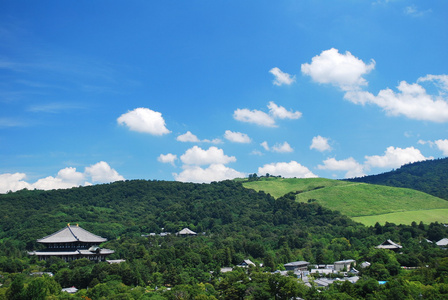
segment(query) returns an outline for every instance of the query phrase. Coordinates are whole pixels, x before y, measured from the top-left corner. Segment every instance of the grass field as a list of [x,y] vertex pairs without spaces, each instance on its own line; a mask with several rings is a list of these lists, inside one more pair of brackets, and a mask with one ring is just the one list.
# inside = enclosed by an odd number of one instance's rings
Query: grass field
[[269,178],[263,178],[258,181],[244,182],[242,186],[258,191],[262,190],[270,194],[275,198],[280,197],[290,192],[301,191],[310,191],[320,187],[329,187],[343,185],[350,185],[354,183],[348,182],[328,179],[322,178],[307,178],[303,179],[289,178],[279,178],[271,177]]
[[264,178],[258,181],[242,183],[245,187],[266,192],[277,198],[291,191],[301,191],[296,197],[297,201],[307,202],[311,199],[328,208],[339,211],[359,222],[369,225],[378,223],[392,222],[398,224],[409,224],[413,221],[428,223],[438,221],[447,223],[448,201],[430,195],[416,190],[342,181],[320,178],[300,179]]
[[422,222],[427,224],[436,221],[440,223],[448,223],[448,209],[435,209],[431,210],[427,210],[411,211],[378,215],[373,216],[355,217],[351,218],[358,222],[362,223],[367,226],[373,226],[377,222],[383,225],[387,222],[392,222],[396,224],[403,224],[410,225],[414,221],[418,223]]

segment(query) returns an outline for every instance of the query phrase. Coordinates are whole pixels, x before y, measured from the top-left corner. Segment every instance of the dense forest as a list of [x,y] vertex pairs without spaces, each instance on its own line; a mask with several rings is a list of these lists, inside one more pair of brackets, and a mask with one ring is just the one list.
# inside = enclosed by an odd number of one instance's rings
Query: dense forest
[[391,186],[396,187],[410,188],[424,192],[440,198],[448,200],[448,158],[441,159],[429,160],[407,164],[395,170],[377,175],[373,175],[350,179],[348,179],[349,181]]
[[[172,182],[136,180],[93,186],[51,191],[21,191],[0,195],[0,299],[291,299],[295,297],[306,299],[442,299],[448,297],[448,251],[428,241],[437,241],[448,236],[448,228],[440,223],[403,225],[387,224],[367,227],[355,222],[335,211],[324,208],[312,201],[305,203],[295,202],[295,192],[290,193],[276,200],[268,194],[244,188],[240,182],[228,181],[199,184]],[[82,258],[68,263],[56,257],[43,262],[27,255],[27,251],[42,248],[36,240],[63,228],[68,223],[77,223],[82,227],[109,240],[100,247],[116,250],[109,259],[125,259],[121,264],[95,263]],[[330,264],[343,259],[353,259],[360,263],[367,260],[371,266],[360,270],[361,279],[354,284],[347,281],[337,282],[322,290],[312,283],[310,288],[290,272],[286,277],[272,272],[284,269],[284,263],[303,260],[315,264]],[[374,248],[388,238],[404,246],[400,253]],[[173,234],[186,227],[198,232],[197,236],[183,237]],[[248,268],[234,268],[245,259],[249,259],[256,264]],[[61,292],[61,288],[76,286],[80,290],[74,295]],[[37,277],[29,275],[36,272],[51,272],[54,276]],[[222,267],[234,267],[232,272],[221,273]],[[170,232],[170,235],[160,236],[160,232]],[[388,281],[383,286],[378,281]]]

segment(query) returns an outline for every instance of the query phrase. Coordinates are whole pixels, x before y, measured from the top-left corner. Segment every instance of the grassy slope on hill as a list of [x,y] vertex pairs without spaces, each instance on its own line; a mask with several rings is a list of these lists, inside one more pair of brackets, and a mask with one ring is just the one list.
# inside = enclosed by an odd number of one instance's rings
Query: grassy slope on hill
[[270,177],[268,178],[261,178],[257,181],[244,182],[243,186],[247,188],[253,189],[257,191],[263,191],[270,194],[275,198],[280,197],[290,192],[303,191],[309,191],[325,187],[329,187],[341,185],[349,185],[354,184],[349,182],[334,180],[322,178],[310,178],[304,179],[290,178],[286,178]]
[[391,186],[396,187],[411,188],[417,190],[448,200],[448,158],[439,159],[417,162],[405,165],[395,170],[377,175],[372,175],[359,178],[347,179],[350,181]]
[[412,222],[421,223],[419,222],[428,223],[434,222],[445,223],[448,221],[448,209],[435,209],[431,210],[426,210],[412,211],[393,213],[380,215],[357,217],[353,217],[352,219],[357,222],[359,222],[367,226],[373,226],[377,222],[381,224],[385,224],[387,222],[391,222],[397,224],[405,224],[410,225]]
[[264,191],[270,194],[276,198],[286,193],[294,191],[300,191],[296,198],[298,201],[305,202],[312,198],[325,207],[336,210],[369,226],[375,218],[381,223],[387,222],[409,224],[413,221],[422,221],[426,223],[437,221],[443,221],[443,209],[448,209],[448,202],[442,199],[417,191],[409,189],[383,186],[326,179],[321,178],[303,179],[263,178],[257,181],[243,183],[244,187]]

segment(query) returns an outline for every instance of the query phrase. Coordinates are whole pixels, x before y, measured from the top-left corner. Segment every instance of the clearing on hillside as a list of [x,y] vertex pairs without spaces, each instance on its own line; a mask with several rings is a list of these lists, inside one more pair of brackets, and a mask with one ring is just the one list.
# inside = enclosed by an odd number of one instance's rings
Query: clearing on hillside
[[413,221],[422,221],[426,223],[438,221],[442,218],[444,209],[448,209],[448,201],[430,195],[416,190],[376,185],[319,178],[300,179],[292,178],[262,178],[257,181],[244,182],[243,186],[256,190],[262,190],[277,198],[289,192],[298,192],[296,199],[301,202],[315,201],[323,206],[340,212],[366,225],[371,225],[379,221],[380,223],[391,222],[398,224],[409,224]]

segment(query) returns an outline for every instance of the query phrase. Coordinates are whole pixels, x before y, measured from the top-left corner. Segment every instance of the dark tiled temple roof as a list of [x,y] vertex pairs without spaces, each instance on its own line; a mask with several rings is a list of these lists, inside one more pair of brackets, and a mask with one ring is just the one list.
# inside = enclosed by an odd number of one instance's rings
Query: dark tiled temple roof
[[97,243],[101,243],[107,241],[107,239],[93,234],[86,230],[78,226],[71,226],[68,224],[67,226],[60,230],[56,232],[41,239],[38,239],[37,242],[42,243],[65,243],[80,242]]

